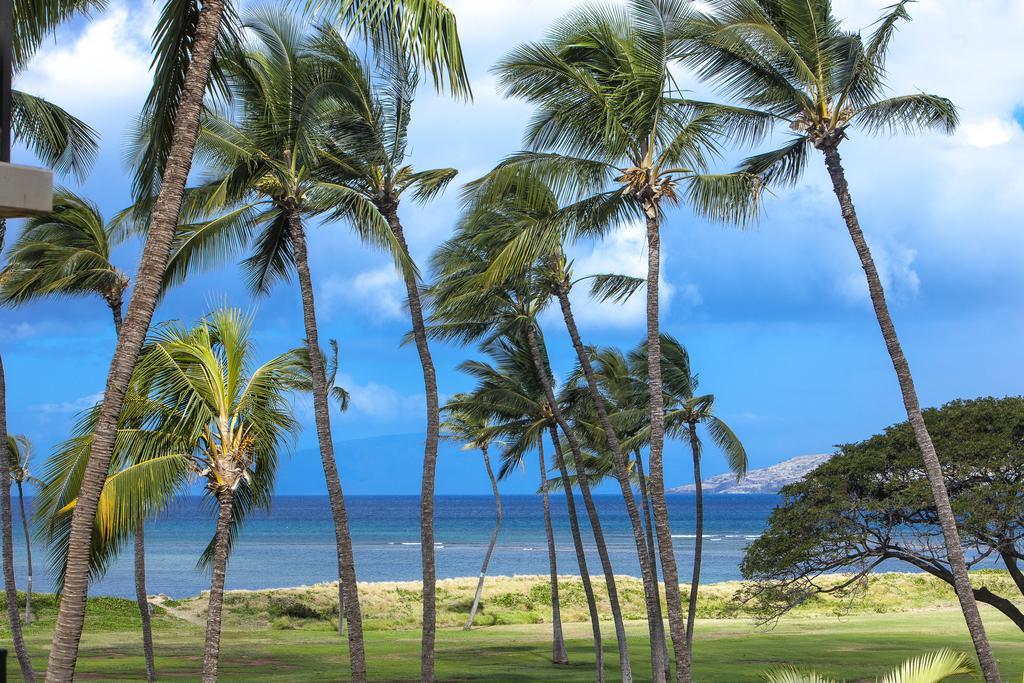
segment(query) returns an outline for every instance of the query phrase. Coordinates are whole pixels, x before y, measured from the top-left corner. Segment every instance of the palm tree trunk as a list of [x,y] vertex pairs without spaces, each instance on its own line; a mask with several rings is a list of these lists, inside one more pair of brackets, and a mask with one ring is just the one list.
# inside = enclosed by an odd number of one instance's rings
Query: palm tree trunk
[[163,278],[178,220],[183,192],[190,171],[211,62],[224,10],[224,0],[204,0],[196,24],[191,57],[186,74],[160,190],[152,215],[125,324],[111,363],[102,406],[93,438],[92,448],[80,488],[78,501],[72,516],[64,587],[48,662],[46,680],[52,682],[70,682],[73,678],[87,601],[90,547],[99,498],[108,473],[116,431],[123,403],[140,350],[145,340],[162,287]]
[[626,507],[634,537],[644,589],[651,648],[652,678],[655,683],[663,683],[668,650],[664,647],[664,640],[658,637],[662,620],[656,579],[653,574],[642,522],[630,481],[626,460],[623,454],[620,441],[610,422],[608,414],[588,352],[584,346],[575,321],[568,294],[570,284],[564,280],[557,292],[563,318],[588,386],[599,420],[611,450],[614,470]]
[[337,630],[339,636],[343,636],[345,631],[344,613],[345,609],[345,602],[343,584],[339,577],[338,586],[339,607],[338,610],[338,626]]
[[[574,458],[576,477],[591,525],[598,553],[602,566],[617,639],[620,668],[623,683],[631,683],[632,677],[627,638],[621,613],[614,573],[607,550],[602,527],[591,493],[581,450],[574,434],[564,417],[553,393],[549,365],[546,358],[541,354],[534,327],[532,324],[527,326],[528,341],[547,401],[552,414],[568,441]],[[565,458],[560,458],[563,466]]]
[[[151,683],[156,677],[151,622],[151,611],[147,598],[148,592],[146,584],[144,527],[145,520],[140,520],[136,526],[134,544],[134,576],[137,605],[139,609],[141,622],[144,654],[146,665],[147,681]],[[120,338],[123,325],[121,299],[108,299],[109,305],[112,315],[116,336]]]
[[218,515],[214,543],[214,552],[205,641],[205,647],[202,679],[204,683],[213,683],[217,682],[222,621],[223,596],[229,545],[230,529],[232,521],[232,492],[228,489],[217,493]]
[[[427,412],[427,419],[421,492],[421,546],[423,585],[423,619],[421,643],[421,683],[431,683],[435,676],[436,602],[436,578],[434,512],[435,479],[439,432],[439,402],[436,375],[428,344],[417,282],[414,273],[405,271],[403,275],[406,287],[413,334],[423,373]],[[392,230],[406,258],[411,262],[411,257],[396,210],[393,206],[385,214]]]
[[144,651],[146,666],[147,681],[151,682],[156,680],[155,666],[151,622],[151,612],[147,597],[145,559],[144,520],[140,520],[136,526],[134,544],[134,566],[136,597],[141,619]]
[[586,559],[572,485],[559,443],[558,435],[554,425],[550,425],[549,430],[555,453],[556,465],[559,470],[565,496],[570,527],[585,595],[587,601],[591,624],[595,651],[595,683],[604,683],[605,677],[603,665],[603,643],[600,627],[600,615],[598,611]]
[[319,447],[335,529],[340,582],[344,585],[342,592],[348,624],[348,634],[350,667],[353,683],[361,683],[366,680],[366,669],[360,606],[347,511],[335,457],[331,433],[325,369],[319,346],[314,294],[309,266],[305,233],[300,213],[294,211],[288,216],[302,301],[307,348],[310,361],[314,403],[314,413]]
[[696,613],[702,558],[703,532],[704,528],[703,497],[700,462],[701,458],[701,451],[695,423],[690,422],[688,430],[693,460],[693,469],[695,480],[695,506],[696,520],[695,543],[692,576],[688,605],[686,639],[688,657],[692,663],[692,642],[694,623]]
[[35,676],[25,644],[22,629],[21,616],[19,611],[14,570],[11,494],[10,457],[8,451],[8,437],[6,425],[6,389],[3,363],[0,357],[0,518],[2,538],[3,569],[8,615],[14,648],[19,662],[24,680],[28,682],[35,682]]
[[661,604],[660,592],[658,587],[657,564],[657,549],[654,535],[652,515],[649,500],[647,481],[645,476],[641,453],[637,451],[634,458],[636,465],[644,517],[645,531],[648,548],[649,560],[655,580],[655,597],[658,602],[659,610],[657,641],[664,650],[665,654],[663,662],[666,680],[671,679],[671,669],[668,661],[665,628],[660,608]]
[[876,267],[860,226],[848,187],[837,146],[833,143],[821,146],[826,164],[841,211],[866,276],[870,297],[885,344],[897,376],[906,412],[924,461],[925,469],[943,532],[948,560],[954,577],[954,587],[985,678],[988,683],[997,683],[1000,679],[997,664],[988,641],[971,585],[955,520],[944,481],[940,462],[922,415],[912,375],[887,306],[883,287]]
[[502,521],[502,506],[497,482],[490,464],[487,444],[482,444],[481,449],[485,466],[495,499],[496,513],[496,523],[483,562],[469,617],[463,630],[470,630],[480,601],[489,562],[496,544]]
[[28,625],[32,623],[32,606],[31,608],[33,589],[33,566],[31,550],[31,540],[28,526],[23,493],[23,481],[16,481],[18,491],[19,505],[25,541],[27,565],[26,599],[25,610],[25,624]]
[[659,206],[649,202],[645,207],[648,250],[647,307],[648,381],[650,396],[651,428],[649,454],[650,469],[648,485],[664,582],[670,634],[672,639],[676,666],[676,680],[682,683],[690,683],[691,673],[681,603],[677,568],[665,495],[663,469],[664,425],[664,397],[662,392],[659,308],[660,242]]
[[552,611],[552,663],[560,665],[568,665],[569,660],[564,640],[561,621],[558,582],[557,557],[551,515],[550,498],[547,483],[547,471],[544,454],[543,441],[543,435],[538,440],[539,467],[541,483],[540,488],[544,515],[546,538],[549,560]]

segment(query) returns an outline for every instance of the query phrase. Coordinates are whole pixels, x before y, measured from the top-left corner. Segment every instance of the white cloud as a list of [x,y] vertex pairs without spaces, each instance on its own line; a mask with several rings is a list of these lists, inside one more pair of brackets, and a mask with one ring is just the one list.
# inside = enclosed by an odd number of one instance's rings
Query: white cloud
[[87,23],[81,33],[73,37],[61,32],[56,40],[44,43],[26,71],[18,76],[17,87],[46,98],[67,108],[94,125],[101,125],[96,120],[117,121],[116,128],[122,130],[126,112],[136,112],[150,86],[150,38],[156,19],[156,12],[150,2],[131,10],[119,2],[97,18]]
[[1020,129],[1016,123],[995,118],[991,118],[981,121],[963,124],[961,131],[968,144],[981,149],[987,148],[1008,143],[1016,136]]
[[39,413],[43,415],[62,414],[70,414],[77,413],[90,408],[103,399],[103,392],[100,392],[91,394],[69,401],[54,403],[37,404],[29,406],[29,411]]
[[332,275],[325,279],[320,291],[321,307],[326,317],[330,317],[338,308],[352,309],[378,322],[393,320],[404,320],[407,316],[405,304],[406,295],[404,283],[393,266],[385,265],[380,267],[360,272],[353,277],[347,277]]
[[403,394],[389,385],[371,381],[361,384],[348,375],[340,375],[338,383],[350,392],[350,405],[349,412],[363,415],[367,417],[398,421],[410,413],[421,414],[424,410],[424,399],[422,394]]
[[[599,242],[592,245],[589,251],[583,252],[578,248],[573,250],[573,274],[576,279],[589,275],[610,273],[645,278],[647,274],[647,255],[645,229],[642,224],[634,223],[623,226]],[[642,286],[625,303],[597,302],[589,297],[590,281],[584,281],[577,286],[572,297],[573,311],[580,324],[595,327],[628,327],[642,325],[646,319],[646,307],[645,290]],[[667,312],[678,295],[687,307],[699,306],[702,301],[700,292],[696,284],[688,283],[678,288],[661,277],[658,299],[662,312]],[[668,257],[663,247],[662,256],[663,269]]]
[[[916,250],[898,245],[887,245],[877,244],[872,246],[872,255],[888,298],[893,301],[905,301],[915,299],[919,293],[921,283],[920,278],[913,265],[917,255]],[[842,297],[850,304],[869,302],[869,294],[864,273],[858,261],[837,281],[837,288]]]

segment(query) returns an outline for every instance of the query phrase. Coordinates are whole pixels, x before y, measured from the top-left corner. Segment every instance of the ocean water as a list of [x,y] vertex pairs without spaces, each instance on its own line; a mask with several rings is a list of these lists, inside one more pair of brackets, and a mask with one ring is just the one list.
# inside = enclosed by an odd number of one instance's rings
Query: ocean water
[[[229,589],[256,589],[292,586],[335,580],[337,571],[333,528],[327,496],[277,496],[269,513],[260,513],[247,520],[229,561],[226,583]],[[416,580],[420,577],[419,498],[414,496],[347,496],[358,579],[362,581]],[[214,527],[213,510],[199,498],[184,498],[146,527],[148,592],[181,598],[209,588],[209,576],[195,569],[197,559],[212,536]],[[706,583],[738,579],[743,550],[763,529],[770,513],[780,499],[775,495],[705,495],[705,536],[702,581]],[[437,573],[439,578],[476,576],[494,524],[494,502],[491,496],[438,496],[436,507]],[[540,496],[503,496],[504,519],[489,571],[490,575],[547,574],[548,560]],[[633,539],[623,502],[619,495],[596,495],[595,499],[615,573],[639,575]],[[694,495],[682,494],[667,497],[675,546],[682,577],[688,576],[694,544]],[[559,494],[551,496],[559,574],[578,574],[564,498]],[[91,589],[91,595],[134,596],[131,543],[120,558]],[[36,591],[53,590],[43,544],[33,542]],[[26,570],[23,537],[15,503],[15,553],[18,584],[23,589]],[[582,528],[591,574],[601,574],[590,525],[584,518]],[[576,499],[581,514],[585,514],[581,499]]]

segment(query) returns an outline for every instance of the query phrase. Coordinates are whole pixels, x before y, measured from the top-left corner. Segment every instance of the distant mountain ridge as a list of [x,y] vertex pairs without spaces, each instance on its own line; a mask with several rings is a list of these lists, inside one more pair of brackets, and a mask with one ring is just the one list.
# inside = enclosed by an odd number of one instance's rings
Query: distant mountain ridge
[[[831,454],[810,454],[797,456],[768,467],[758,468],[748,470],[745,477],[737,482],[735,476],[728,472],[702,480],[704,493],[749,494],[777,493],[784,486],[799,480],[830,458]],[[689,484],[671,489],[668,493],[690,493],[695,491],[695,484]]]

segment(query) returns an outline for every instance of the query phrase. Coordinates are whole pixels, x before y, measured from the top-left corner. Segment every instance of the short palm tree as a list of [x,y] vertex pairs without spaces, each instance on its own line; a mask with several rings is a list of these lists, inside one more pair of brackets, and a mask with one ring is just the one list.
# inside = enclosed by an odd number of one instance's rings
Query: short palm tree
[[[438,337],[466,341],[484,339],[484,347],[500,342],[519,350],[518,357],[526,360],[526,367],[520,370],[532,373],[550,412],[549,434],[555,447],[556,461],[565,480],[565,491],[571,491],[557,433],[560,427],[569,442],[575,462],[583,460],[579,444],[555,398],[552,374],[536,319],[549,299],[547,292],[537,285],[534,272],[509,277],[506,281],[488,285],[486,273],[494,254],[491,246],[472,243],[464,229],[474,224],[471,219],[464,228],[435,253],[434,264],[439,276],[430,291],[434,306],[432,332]],[[630,677],[629,653],[615,579],[596,506],[591,495],[585,471],[581,471],[577,477],[601,562],[617,638],[620,666],[624,680]],[[573,496],[567,494],[566,501],[582,576],[586,569]],[[599,625],[592,613],[598,681],[603,680],[603,654],[601,650]]]
[[[562,194],[584,196],[614,188],[637,202],[645,223],[648,249],[647,295],[648,341],[652,359],[659,358],[659,313],[660,233],[666,208],[684,200],[696,212],[713,219],[744,223],[756,214],[760,182],[752,173],[709,174],[709,162],[719,152],[715,139],[730,134],[746,139],[763,131],[770,121],[739,109],[693,102],[683,97],[672,74],[672,36],[686,16],[684,3],[673,0],[631,0],[625,10],[603,6],[587,6],[567,16],[552,29],[546,40],[519,47],[496,66],[503,92],[535,104],[538,110],[525,135],[528,150],[504,160],[505,168],[526,169]],[[687,681],[691,678],[685,643],[685,629],[663,482],[664,411],[658,363],[649,363],[651,388],[650,493],[656,525],[678,680]]]
[[[102,574],[120,543],[133,532],[138,521],[166,507],[175,494],[186,491],[191,480],[203,481],[204,491],[217,503],[216,533],[201,561],[212,573],[202,680],[216,681],[219,658],[222,602],[227,559],[233,539],[247,514],[257,507],[269,507],[279,455],[299,428],[290,411],[289,393],[309,382],[306,350],[293,350],[259,365],[251,331],[252,319],[235,308],[217,309],[192,328],[169,323],[156,330],[144,348],[117,434],[117,469],[107,478],[101,499],[102,515],[98,516],[90,562],[93,575]],[[82,419],[74,436],[60,448],[48,465],[49,476],[40,503],[50,514],[51,560],[59,576],[65,576],[70,542],[70,518],[75,508],[99,410],[94,408]]]
[[[551,420],[550,412],[531,371],[527,373],[522,372],[522,354],[517,354],[506,344],[497,342],[487,348],[493,364],[485,361],[468,361],[459,366],[460,370],[477,379],[478,384],[471,395],[474,407],[485,409],[488,420],[494,423],[493,432],[507,442],[501,456],[503,462],[498,478],[503,479],[522,467],[527,454],[536,448],[540,477],[540,488],[548,553],[552,619],[552,663],[566,666],[569,661],[563,633],[560,612],[557,560],[548,486],[544,486],[547,473],[544,450],[544,437]],[[592,620],[598,614],[589,575],[584,558],[581,562],[581,577]],[[571,524],[574,540],[580,536],[578,524],[573,510]],[[599,626],[594,635],[600,643]]]
[[792,185],[799,181],[812,148],[821,152],[846,226],[866,276],[871,302],[900,386],[904,405],[924,460],[925,468],[939,515],[957,593],[986,680],[995,683],[999,674],[971,588],[954,515],[943,479],[941,465],[922,415],[911,371],[892,320],[879,274],[854,208],[838,148],[852,131],[859,129],[868,134],[887,134],[930,129],[950,134],[958,123],[957,111],[949,99],[928,93],[889,96],[886,90],[885,59],[898,25],[910,18],[907,10],[910,0],[901,0],[888,8],[869,36],[845,30],[832,8],[832,0],[714,0],[709,16],[697,18],[684,30],[677,48],[704,78],[769,119],[787,124],[794,133],[784,147],[746,159],[742,169],[762,176],[769,184]]
[[[86,606],[91,533],[99,499],[113,453],[119,418],[133,372],[162,290],[162,283],[182,207],[182,198],[191,167],[207,86],[214,69],[214,54],[218,45],[229,48],[239,33],[231,4],[225,0],[166,0],[154,34],[154,83],[144,107],[141,130],[147,142],[139,156],[134,186],[137,203],[147,207],[147,238],[140,261],[135,291],[125,319],[126,330],[112,360],[91,461],[73,518],[68,573],[53,639],[46,679],[65,682],[73,677]],[[381,0],[322,0],[321,7],[337,12],[342,21],[374,38],[377,44],[413,52],[419,63],[425,63],[439,80],[446,76],[454,92],[469,95],[468,80],[461,57],[454,16],[440,0],[388,0],[386,8]],[[356,671],[354,680],[362,680],[365,674]]]
[[[46,297],[96,296],[102,298],[110,310],[116,335],[120,337],[124,296],[130,280],[113,262],[112,251],[126,237],[122,222],[117,219],[107,223],[96,205],[66,189],[60,189],[55,194],[53,212],[30,218],[10,252],[7,265],[0,273],[0,304],[21,305]],[[155,680],[155,671],[150,614],[145,577],[144,520],[136,531],[134,556],[136,597],[141,616],[143,644],[147,670],[147,680]]]
[[498,484],[490,462],[489,449],[494,440],[492,427],[489,423],[489,409],[486,404],[470,394],[455,394],[446,404],[444,408],[445,418],[441,426],[443,438],[460,442],[464,450],[479,449],[482,456],[495,501],[496,521],[487,550],[483,560],[474,597],[464,630],[471,629],[481,598],[488,566],[496,544],[502,521],[502,507]]
[[[876,679],[878,683],[940,683],[951,677],[975,672],[964,654],[944,649],[909,659],[900,666],[889,673],[882,679]],[[790,668],[773,670],[766,673],[767,683],[838,683],[834,679],[812,672]]]
[[41,480],[31,475],[30,470],[32,455],[32,444],[25,435],[7,435],[7,454],[9,459],[10,475],[12,480],[18,491],[19,505],[24,534],[27,563],[27,573],[25,615],[25,623],[30,625],[32,618],[33,568],[31,546],[31,538],[24,501],[24,486],[27,484],[38,487],[42,484]]

